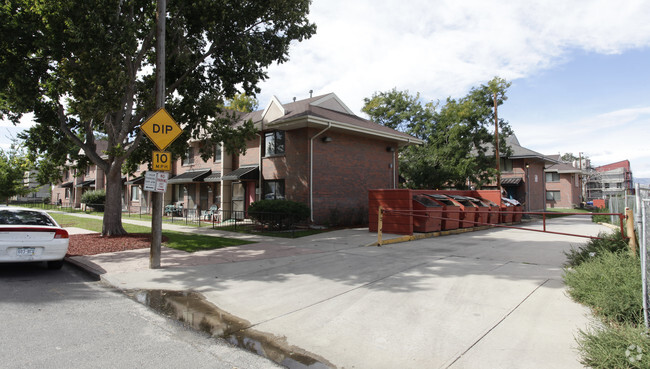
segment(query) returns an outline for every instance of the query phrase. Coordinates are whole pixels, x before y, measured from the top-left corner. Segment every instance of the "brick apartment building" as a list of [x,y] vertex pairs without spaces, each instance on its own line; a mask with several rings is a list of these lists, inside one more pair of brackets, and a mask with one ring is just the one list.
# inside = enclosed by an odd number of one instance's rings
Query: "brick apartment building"
[[[545,175],[544,171],[545,165],[555,163],[555,161],[542,154],[526,148],[520,145],[516,135],[512,134],[511,136],[506,137],[506,144],[511,148],[511,155],[500,158],[501,182],[501,187],[504,191],[504,197],[510,198],[516,200],[522,204],[524,211],[544,211],[546,203],[545,199],[546,195],[545,188]],[[487,149],[486,155],[493,155],[493,145]],[[486,189],[496,189],[495,182],[490,185],[483,186]]]
[[549,155],[548,157],[556,162],[547,165],[545,169],[546,195],[546,204],[547,208],[565,208],[569,209],[579,207],[581,202],[581,190],[582,184],[581,182],[582,170],[571,164],[560,162],[560,155]]
[[[224,213],[242,218],[251,203],[259,199],[287,199],[305,203],[312,210],[311,221],[316,224],[326,224],[332,215],[353,220],[367,216],[368,189],[396,188],[398,181],[398,153],[400,148],[407,145],[422,144],[421,140],[357,116],[334,94],[329,94],[284,104],[274,97],[265,109],[243,115],[242,120],[251,119],[259,132],[258,137],[247,142],[245,155],[230,155],[220,145],[214,148],[214,157],[206,162],[197,155],[201,141],[188,142],[187,159],[173,161],[168,188],[164,195],[164,205],[182,205],[184,209],[206,210],[215,205]],[[146,165],[142,165],[136,176],[125,179],[124,207],[132,211],[136,209],[149,209],[150,193],[142,191]],[[76,188],[80,191],[69,191],[77,203],[84,188],[103,181],[101,174],[91,170],[88,174],[74,180],[66,179],[53,189],[53,201],[62,198],[68,199],[66,189]]]

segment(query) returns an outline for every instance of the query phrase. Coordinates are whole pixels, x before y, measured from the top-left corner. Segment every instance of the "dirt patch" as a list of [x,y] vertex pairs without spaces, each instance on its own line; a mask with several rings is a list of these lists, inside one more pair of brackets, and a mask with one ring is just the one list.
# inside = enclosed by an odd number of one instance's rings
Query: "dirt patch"
[[[69,246],[67,256],[90,255],[138,249],[146,248],[150,248],[152,235],[149,233],[138,233],[119,236],[102,237],[100,234],[92,234],[70,235]],[[163,236],[162,242],[167,242],[167,237]]]

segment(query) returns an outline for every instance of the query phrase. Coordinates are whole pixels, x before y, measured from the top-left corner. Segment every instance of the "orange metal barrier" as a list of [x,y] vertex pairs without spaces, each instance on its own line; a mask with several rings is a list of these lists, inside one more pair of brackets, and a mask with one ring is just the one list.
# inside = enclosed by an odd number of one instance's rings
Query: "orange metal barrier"
[[[551,231],[547,229],[546,220],[548,215],[557,215],[557,213],[538,212],[506,211],[501,210],[501,214],[506,213],[511,220],[516,214],[521,216],[526,215],[542,215],[542,229],[537,229],[508,225],[514,223],[504,224],[496,224],[480,220],[471,222],[475,227],[490,228],[506,228],[554,234],[593,239],[603,239],[600,237],[562,232]],[[429,210],[384,209],[380,207],[378,218],[381,219],[388,215],[395,215],[400,217],[423,218],[427,218],[418,222],[423,222],[435,220],[443,222],[451,220],[458,221],[458,218],[463,211],[461,210],[448,210],[444,213],[440,212],[433,212]],[[620,221],[620,226],[621,234],[625,235],[624,228],[624,224],[625,214],[621,213],[560,213],[563,215],[571,215],[590,216],[595,215],[618,216]],[[378,245],[382,245],[381,232],[381,221],[378,225]]]

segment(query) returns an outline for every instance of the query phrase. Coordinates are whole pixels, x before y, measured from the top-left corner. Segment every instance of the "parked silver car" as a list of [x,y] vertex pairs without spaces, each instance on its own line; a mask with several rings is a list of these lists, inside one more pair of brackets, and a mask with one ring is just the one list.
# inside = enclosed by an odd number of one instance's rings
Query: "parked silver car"
[[64,229],[48,214],[43,210],[13,207],[0,207],[0,263],[30,262],[45,261],[49,269],[61,269],[69,245],[69,233]]

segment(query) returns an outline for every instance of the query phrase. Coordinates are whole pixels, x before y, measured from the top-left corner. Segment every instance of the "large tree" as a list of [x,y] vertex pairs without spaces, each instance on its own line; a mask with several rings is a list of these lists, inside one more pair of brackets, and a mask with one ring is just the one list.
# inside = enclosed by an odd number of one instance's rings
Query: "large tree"
[[[107,235],[125,234],[121,221],[122,166],[128,158],[130,170],[135,164],[149,160],[153,147],[138,128],[155,109],[155,38],[156,0],[6,0],[0,6],[0,87],[0,114],[17,123],[22,114],[33,111],[37,124],[22,136],[30,150],[54,163],[61,164],[70,145],[83,151],[77,162],[82,165],[92,162],[105,172],[107,197],[102,234]],[[233,0],[181,0],[168,2],[166,18],[166,108],[184,130],[182,135],[171,147],[172,152],[183,155],[188,139],[207,140],[203,154],[208,155],[212,144],[223,141],[229,151],[241,149],[246,138],[252,134],[252,124],[233,125],[236,115],[223,112],[220,107],[239,92],[253,95],[259,91],[258,83],[267,77],[266,68],[273,63],[287,61],[290,43],[308,38],[315,33],[315,27],[307,18],[310,0],[237,1]],[[96,152],[96,134],[102,134],[108,142],[108,151]]]
[[26,186],[24,182],[25,173],[32,168],[32,164],[23,150],[15,143],[6,151],[0,149],[0,201],[5,201],[8,205],[10,197],[18,195],[25,195],[29,193],[33,190]]
[[[442,188],[447,187],[466,188],[468,182],[480,186],[492,180],[496,172],[493,152],[494,142],[494,92],[497,92],[497,104],[501,105],[506,99],[505,92],[509,85],[505,80],[496,77],[487,84],[471,89],[467,95],[459,99],[448,98],[444,103],[436,102],[422,103],[419,94],[413,96],[407,91],[392,91],[376,93],[370,98],[366,98],[363,110],[372,120],[410,134],[425,141],[424,145],[408,147],[400,153],[400,173],[406,180],[406,186],[414,188]],[[499,118],[500,151],[507,156],[508,150],[504,138],[512,132],[507,122]]]

